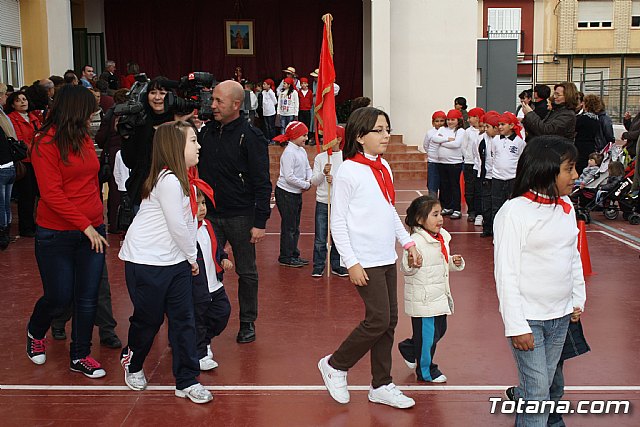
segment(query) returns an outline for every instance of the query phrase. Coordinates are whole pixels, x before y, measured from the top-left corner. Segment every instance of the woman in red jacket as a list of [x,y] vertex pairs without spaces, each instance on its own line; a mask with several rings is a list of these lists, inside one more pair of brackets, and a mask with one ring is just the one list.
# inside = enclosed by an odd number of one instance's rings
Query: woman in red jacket
[[31,151],[31,159],[39,184],[41,196],[37,211],[37,226],[35,244],[35,254],[43,285],[44,294],[36,303],[27,328],[27,355],[36,364],[46,363],[45,335],[51,324],[52,319],[60,315],[73,303],[73,318],[70,349],[70,369],[92,378],[100,378],[106,374],[99,363],[90,356],[92,331],[95,319],[99,285],[104,264],[106,240],[103,219],[103,206],[99,194],[98,173],[100,166],[88,129],[90,117],[97,107],[96,100],[92,93],[81,86],[66,85],[57,93],[51,111],[40,132],[35,136]]
[[[22,161],[25,167],[25,173],[24,177],[16,182],[15,186],[18,193],[18,204],[19,234],[24,237],[31,237],[35,236],[35,221],[34,217],[35,203],[38,188],[30,158],[28,157]],[[41,128],[41,122],[34,113],[29,111],[29,101],[24,91],[18,91],[13,93],[8,97],[5,111],[10,119],[16,132],[17,139],[24,141],[30,148],[32,143],[35,132]]]

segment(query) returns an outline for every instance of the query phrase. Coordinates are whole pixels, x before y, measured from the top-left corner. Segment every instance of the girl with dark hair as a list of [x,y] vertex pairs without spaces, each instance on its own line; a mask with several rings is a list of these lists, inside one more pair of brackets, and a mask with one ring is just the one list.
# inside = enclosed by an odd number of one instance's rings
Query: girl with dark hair
[[408,408],[415,405],[414,400],[406,396],[393,384],[391,374],[391,355],[395,328],[398,319],[397,306],[397,281],[395,240],[399,241],[409,252],[408,264],[412,267],[419,267],[422,263],[422,256],[416,251],[415,243],[404,228],[394,206],[395,193],[389,164],[380,156],[386,151],[390,137],[390,121],[388,115],[382,111],[371,107],[363,107],[353,112],[347,123],[343,156],[345,160],[333,180],[334,188],[331,215],[331,229],[335,245],[341,257],[341,263],[347,267],[350,280],[355,286],[365,305],[367,315],[333,354],[323,357],[317,364],[331,397],[344,405],[350,401],[346,378],[348,370],[356,364],[366,353],[371,352],[372,382],[368,397],[371,402],[384,404],[399,408]]
[[214,398],[196,379],[199,374],[199,363],[196,346],[196,333],[192,286],[192,277],[199,274],[196,243],[197,224],[196,217],[198,208],[195,188],[191,182],[188,170],[196,166],[199,158],[199,147],[195,129],[190,123],[179,121],[160,125],[154,136],[150,172],[142,187],[142,204],[125,237],[119,256],[125,263],[125,274],[127,286],[134,308],[130,323],[127,346],[121,352],[121,363],[125,372],[125,384],[134,391],[144,390],[147,386],[143,365],[159,329],[167,316],[169,323],[169,340],[171,344],[173,363],[173,373],[176,380],[175,396],[188,399],[196,403],[207,403]]
[[146,114],[146,120],[142,125],[134,128],[132,136],[122,139],[121,151],[122,159],[127,167],[131,170],[130,177],[127,183],[127,191],[136,211],[142,200],[141,194],[143,184],[149,175],[151,164],[152,145],[156,126],[179,118],[165,107],[165,98],[169,90],[165,87],[166,77],[155,77],[148,85],[146,96],[143,96],[143,102]]
[[[585,286],[580,255],[577,249],[578,230],[574,208],[568,196],[572,191],[577,174],[575,168],[577,152],[571,141],[555,136],[541,136],[528,143],[519,159],[512,199],[505,203],[494,220],[494,271],[499,304],[507,338],[517,365],[520,385],[509,389],[507,393],[510,398],[528,401],[545,401],[550,399],[550,389],[563,348],[570,319],[577,322],[584,308],[586,297]],[[546,425],[549,412],[532,414],[526,413],[516,415],[516,425]]]
[[281,134],[284,134],[287,126],[290,122],[298,120],[299,106],[299,97],[295,87],[294,78],[288,77],[283,80],[283,86],[282,90],[278,95],[277,114],[280,118]]
[[[38,188],[33,168],[30,157],[28,155],[22,162],[24,166],[24,174],[22,178],[16,182],[15,186],[18,193],[18,202],[19,234],[24,237],[34,237],[36,227],[34,215],[36,197]],[[31,107],[29,99],[24,91],[18,91],[12,93],[7,100],[5,111],[10,119],[16,132],[17,139],[23,141],[29,147],[31,147],[34,135],[41,127],[41,122],[36,114],[31,111]]]
[[45,333],[50,326],[52,319],[60,315],[73,303],[73,317],[70,350],[70,369],[92,378],[103,377],[106,373],[99,363],[90,356],[92,333],[95,319],[99,285],[104,264],[104,250],[107,245],[98,180],[99,162],[91,139],[88,133],[88,119],[97,106],[95,98],[91,92],[80,86],[64,86],[56,95],[52,109],[40,133],[36,135],[31,151],[31,159],[41,192],[41,196],[37,210],[37,226],[35,240],[35,253],[45,293],[36,303],[27,328],[27,355],[36,364],[45,364]]
[[449,270],[462,271],[464,267],[464,259],[459,255],[450,255],[449,243],[452,236],[442,227],[443,221],[440,202],[433,195],[417,197],[408,208],[405,222],[411,229],[411,237],[416,243],[418,251],[423,257],[423,265],[419,268],[409,266],[407,252],[403,258],[401,267],[405,277],[404,298],[405,313],[411,317],[413,336],[399,343],[398,348],[408,367],[415,370],[418,380],[439,383],[447,382],[447,378],[433,361],[437,343],[443,338],[447,328],[447,315],[453,314],[454,306],[449,284]]

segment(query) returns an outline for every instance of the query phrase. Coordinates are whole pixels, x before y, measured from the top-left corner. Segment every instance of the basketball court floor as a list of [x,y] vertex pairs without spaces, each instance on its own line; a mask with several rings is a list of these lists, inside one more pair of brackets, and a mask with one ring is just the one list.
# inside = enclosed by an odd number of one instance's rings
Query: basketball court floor
[[[200,381],[214,392],[214,402],[202,406],[175,397],[166,325],[161,328],[144,368],[150,384],[145,392],[134,392],[125,387],[118,351],[100,346],[96,327],[92,354],[108,372],[105,378],[93,380],[69,371],[68,341],[49,341],[46,365],[36,366],[25,356],[25,327],[36,300],[41,294],[41,284],[34,255],[33,239],[21,238],[0,256],[0,426],[23,426],[38,425],[77,426],[215,425],[220,426],[513,426],[513,414],[491,414],[491,398],[502,398],[504,389],[517,382],[517,374],[500,318],[493,276],[493,242],[479,237],[480,229],[463,220],[445,219],[445,228],[452,233],[452,252],[464,255],[467,269],[451,275],[451,286],[457,310],[448,320],[448,331],[438,347],[435,360],[448,378],[446,385],[419,384],[394,347],[392,373],[396,384],[417,401],[413,409],[401,410],[371,403],[367,399],[370,365],[367,356],[348,373],[352,401],[344,406],[333,401],[325,390],[316,365],[320,358],[333,351],[363,317],[363,305],[349,279],[337,277],[311,278],[311,266],[295,269],[278,266],[280,217],[275,207],[267,227],[267,238],[257,246],[260,287],[256,342],[237,345],[237,276],[232,272],[224,276],[233,311],[228,328],[212,342],[219,368],[201,374]],[[640,229],[620,220],[608,221],[595,212],[596,223],[586,226],[594,275],[587,278],[587,304],[583,318],[584,332],[593,351],[565,363],[566,395],[576,409],[578,400],[629,400],[630,409],[628,414],[569,414],[564,417],[569,426],[640,426],[640,365],[638,354],[640,343]],[[123,263],[117,258],[120,236],[110,235],[107,259],[117,333],[125,344],[132,307],[125,287]],[[315,196],[313,191],[304,194],[300,246],[303,257],[312,259]],[[397,210],[402,216],[412,199],[426,191],[420,181],[397,182]],[[399,270],[400,321],[396,330],[396,343],[411,335],[410,317],[405,316],[402,301],[402,277]]]

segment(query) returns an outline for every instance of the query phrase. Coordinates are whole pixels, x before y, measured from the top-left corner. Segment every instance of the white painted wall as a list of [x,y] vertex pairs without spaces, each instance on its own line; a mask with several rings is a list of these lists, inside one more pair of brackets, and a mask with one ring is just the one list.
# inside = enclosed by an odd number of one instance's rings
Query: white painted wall
[[390,62],[391,46],[391,28],[390,11],[392,6],[390,0],[363,0],[363,18],[370,21],[363,26],[365,33],[363,39],[363,52],[364,56],[363,67],[363,94],[372,99],[372,106],[380,108],[390,113],[391,104],[391,66]]
[[49,44],[49,66],[51,74],[61,75],[68,69],[73,69],[73,49],[72,28],[70,4],[70,0],[46,0],[47,14],[47,20]]
[[[431,114],[437,110],[447,111],[453,107],[453,98],[464,95],[470,108],[475,107],[477,59],[476,46],[477,41],[478,7],[476,0],[393,0],[391,6],[390,57],[390,108],[384,108],[390,112],[394,133],[404,134],[404,144],[421,146],[426,131],[431,125]],[[374,10],[379,0],[373,0]],[[374,62],[376,54],[374,45]]]

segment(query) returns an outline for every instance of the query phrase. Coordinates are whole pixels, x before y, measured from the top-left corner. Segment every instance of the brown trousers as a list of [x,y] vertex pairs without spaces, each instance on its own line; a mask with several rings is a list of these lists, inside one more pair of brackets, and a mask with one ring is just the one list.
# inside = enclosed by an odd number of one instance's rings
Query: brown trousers
[[391,372],[392,360],[391,354],[393,345],[395,328],[398,320],[397,287],[397,272],[395,264],[364,269],[369,277],[368,286],[355,286],[365,304],[366,312],[365,317],[333,354],[329,361],[330,365],[336,369],[346,371],[355,365],[370,350],[372,381],[372,387],[377,388],[392,382]]

